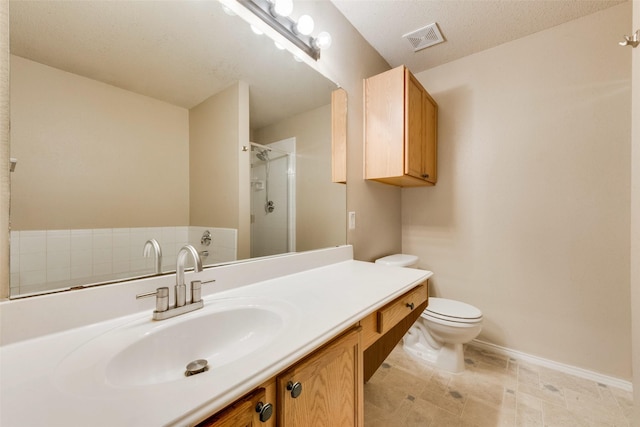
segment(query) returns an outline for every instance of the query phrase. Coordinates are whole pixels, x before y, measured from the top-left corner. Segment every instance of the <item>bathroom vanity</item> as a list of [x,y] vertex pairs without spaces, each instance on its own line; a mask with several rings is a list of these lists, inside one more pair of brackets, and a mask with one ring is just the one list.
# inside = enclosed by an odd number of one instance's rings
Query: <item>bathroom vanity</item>
[[[216,281],[203,286],[204,308],[168,320],[152,321],[153,300],[136,300],[134,295],[170,285],[176,277],[169,275],[117,285],[0,303],[0,314],[3,327],[0,377],[1,391],[0,424],[4,426],[85,424],[110,426],[149,425],[183,425],[224,426],[247,425],[283,426],[314,425],[310,420],[326,420],[325,425],[363,425],[362,388],[367,370],[374,370],[401,336],[401,330],[426,307],[428,271],[383,266],[353,260],[351,246],[346,246],[212,268],[196,274],[199,281]],[[183,371],[191,359],[208,359],[210,370],[187,377]],[[39,314],[55,308],[64,315],[49,322]],[[24,324],[24,328],[6,328],[6,324]],[[188,272],[187,281],[197,277]]]

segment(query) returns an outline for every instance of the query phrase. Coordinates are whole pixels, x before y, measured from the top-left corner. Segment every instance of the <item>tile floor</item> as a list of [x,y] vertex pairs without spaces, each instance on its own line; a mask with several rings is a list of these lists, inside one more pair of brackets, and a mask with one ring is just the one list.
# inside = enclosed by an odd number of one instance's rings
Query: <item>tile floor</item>
[[601,427],[631,427],[632,395],[626,391],[492,353],[470,346],[465,349],[466,370],[460,374],[452,374],[426,366],[410,356],[398,345],[365,386],[365,427],[408,427],[412,426],[431,427],[506,427],[510,426],[527,427]]

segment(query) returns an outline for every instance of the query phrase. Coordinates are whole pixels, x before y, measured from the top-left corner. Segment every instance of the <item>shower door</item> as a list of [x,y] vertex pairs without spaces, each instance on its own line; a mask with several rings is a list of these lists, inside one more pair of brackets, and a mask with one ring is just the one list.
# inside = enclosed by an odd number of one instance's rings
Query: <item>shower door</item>
[[295,204],[293,198],[295,194],[295,139],[289,139],[265,146],[251,143],[251,258],[272,255],[295,251]]

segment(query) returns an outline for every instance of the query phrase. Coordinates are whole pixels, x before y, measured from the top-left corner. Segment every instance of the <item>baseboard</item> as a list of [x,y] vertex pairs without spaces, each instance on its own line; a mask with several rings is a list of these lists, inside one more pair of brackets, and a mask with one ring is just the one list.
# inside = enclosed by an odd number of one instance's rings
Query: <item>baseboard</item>
[[609,386],[618,388],[627,391],[632,392],[633,387],[631,382],[598,373],[577,367],[557,362],[536,356],[531,355],[515,350],[510,349],[486,342],[475,339],[468,344],[481,349],[482,349],[540,366],[546,367],[552,369],[568,374],[587,379]]

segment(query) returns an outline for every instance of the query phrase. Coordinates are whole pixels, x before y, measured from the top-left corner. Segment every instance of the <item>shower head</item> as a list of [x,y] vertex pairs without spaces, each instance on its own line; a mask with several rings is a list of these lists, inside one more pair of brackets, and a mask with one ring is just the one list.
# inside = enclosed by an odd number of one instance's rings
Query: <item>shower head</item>
[[268,151],[269,150],[265,149],[257,152],[256,155],[257,158],[262,161],[268,161],[269,159],[268,155]]

